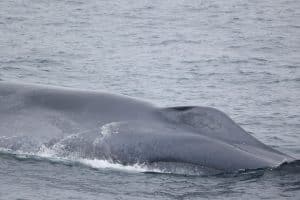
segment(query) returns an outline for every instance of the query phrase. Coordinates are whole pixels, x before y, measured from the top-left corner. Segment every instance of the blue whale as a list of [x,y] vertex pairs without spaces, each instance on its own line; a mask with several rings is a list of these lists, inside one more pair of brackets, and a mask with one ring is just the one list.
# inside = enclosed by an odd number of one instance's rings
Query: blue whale
[[186,163],[219,170],[230,171],[271,167],[293,160],[293,158],[267,146],[250,135],[225,114],[217,109],[207,107],[191,106],[161,108],[140,100],[125,96],[93,91],[86,91],[57,87],[4,82],[0,82],[0,148],[9,150],[33,153],[39,152],[43,149],[50,149],[59,156],[78,156],[82,158],[99,159],[105,159],[126,165],[137,163],[151,164],[160,162],[175,163]]

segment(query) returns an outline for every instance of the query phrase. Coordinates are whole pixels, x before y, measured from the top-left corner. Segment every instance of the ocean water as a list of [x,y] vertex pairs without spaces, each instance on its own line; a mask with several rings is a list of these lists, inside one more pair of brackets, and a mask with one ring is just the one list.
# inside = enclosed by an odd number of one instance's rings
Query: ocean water
[[[231,0],[227,1],[207,0],[173,0],[159,1],[155,0],[123,1],[88,0],[2,0],[0,4],[0,80],[46,84],[76,88],[98,90],[127,95],[144,99],[161,106],[197,105],[215,107],[225,112],[246,130],[262,142],[296,158],[300,157],[300,0],[255,0],[249,1]],[[99,160],[65,159],[53,157],[48,151],[38,155],[29,155],[16,152],[12,153],[0,151],[0,199],[170,199],[300,199],[300,163],[296,162],[271,169],[263,169],[231,173],[209,174],[195,174],[192,169],[180,169],[162,170],[139,165],[124,166]]]

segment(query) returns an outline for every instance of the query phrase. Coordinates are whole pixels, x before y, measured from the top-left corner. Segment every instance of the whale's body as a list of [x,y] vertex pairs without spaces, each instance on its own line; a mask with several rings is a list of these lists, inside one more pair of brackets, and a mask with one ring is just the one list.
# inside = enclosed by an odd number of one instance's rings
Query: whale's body
[[85,91],[55,87],[0,82],[0,148],[30,152],[39,151],[43,148],[50,148],[60,155],[78,155],[85,158],[109,159],[113,162],[125,164],[167,162],[188,163],[215,169],[230,171],[241,169],[251,169],[275,166],[292,158],[265,145],[250,135],[223,113],[215,109],[206,107],[182,107],[160,108],[146,102],[124,96],[92,91]]

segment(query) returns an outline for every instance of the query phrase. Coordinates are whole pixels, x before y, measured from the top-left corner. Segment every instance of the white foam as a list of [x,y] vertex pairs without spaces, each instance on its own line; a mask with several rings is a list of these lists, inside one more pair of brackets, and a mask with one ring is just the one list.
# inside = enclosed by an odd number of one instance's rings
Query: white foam
[[56,153],[55,154],[55,150],[52,149],[47,147],[44,145],[42,145],[37,153],[37,156],[48,158],[53,157]]
[[162,171],[158,169],[152,168],[150,168],[143,164],[124,165],[117,163],[113,163],[107,160],[89,159],[79,159],[79,162],[90,167],[98,169],[111,169],[124,171],[131,172],[151,172],[162,173]]
[[204,173],[202,171],[196,170],[192,167],[186,167],[179,164],[169,163],[162,163],[155,165],[150,166],[145,164],[139,163],[134,164],[130,165],[123,165],[119,163],[113,163],[112,161],[108,160],[91,159],[76,157],[78,156],[73,156],[61,157],[56,155],[55,150],[44,147],[37,153],[33,153],[18,151],[12,151],[8,149],[0,148],[0,152],[11,154],[19,158],[27,159],[33,158],[39,160],[43,160],[45,159],[53,162],[71,165],[78,163],[79,164],[96,169],[106,169],[126,172],[133,173],[142,173],[147,172],[158,173],[170,174],[200,175]]
[[139,173],[148,172],[163,173],[162,170],[157,169],[155,168],[151,168],[143,164],[123,165],[119,163],[114,163],[108,160],[90,159],[80,158],[72,156],[67,157],[63,157],[57,156],[57,154],[56,149],[49,148],[43,145],[37,153],[28,153],[17,151],[19,152],[15,152],[19,158],[20,157],[35,156],[35,157],[44,158],[48,159],[52,161],[63,162],[70,162],[79,163],[95,169],[110,169],[123,171],[130,172],[135,172]]

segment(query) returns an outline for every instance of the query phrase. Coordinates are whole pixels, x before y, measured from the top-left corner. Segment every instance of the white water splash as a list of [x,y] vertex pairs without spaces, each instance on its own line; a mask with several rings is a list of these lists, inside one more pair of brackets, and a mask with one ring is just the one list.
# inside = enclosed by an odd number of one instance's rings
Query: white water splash
[[101,143],[102,143],[103,139],[110,136],[112,134],[117,134],[119,133],[119,129],[118,128],[121,122],[111,122],[113,123],[109,123],[104,125],[100,128],[100,133],[98,137],[96,137],[93,143],[94,146],[96,146]]
[[107,160],[89,159],[79,159],[79,162],[90,167],[97,169],[111,169],[124,171],[129,172],[149,172],[162,173],[164,172],[160,170],[155,168],[150,168],[147,166],[143,164],[124,165],[117,163],[113,163]]
[[133,173],[142,173],[146,172],[163,173],[167,173],[162,170],[157,168],[147,166],[146,164],[136,164],[138,163],[131,165],[123,165],[119,163],[114,163],[108,160],[91,159],[74,157],[74,156],[65,157],[61,157],[57,156],[56,151],[53,149],[49,148],[45,146],[42,146],[39,152],[35,153],[24,152],[17,150],[19,151],[12,151],[8,149],[2,148],[0,148],[0,152],[11,154],[19,158],[27,159],[48,160],[54,162],[60,163],[65,164],[63,163],[74,164],[78,163],[85,166],[90,167],[94,169],[108,169],[112,170],[123,171]]

